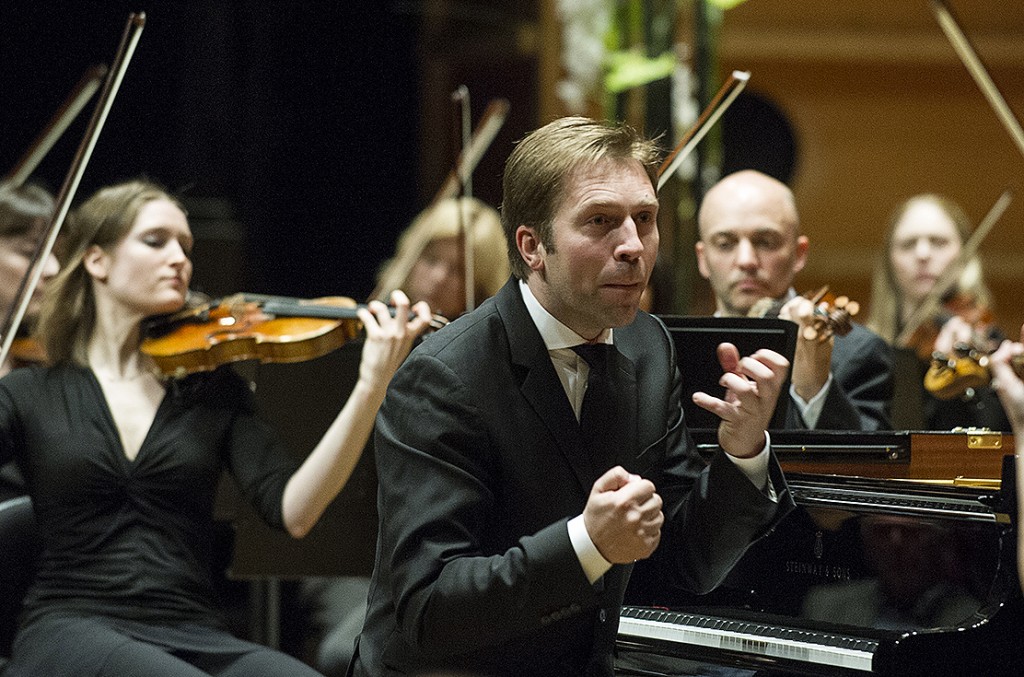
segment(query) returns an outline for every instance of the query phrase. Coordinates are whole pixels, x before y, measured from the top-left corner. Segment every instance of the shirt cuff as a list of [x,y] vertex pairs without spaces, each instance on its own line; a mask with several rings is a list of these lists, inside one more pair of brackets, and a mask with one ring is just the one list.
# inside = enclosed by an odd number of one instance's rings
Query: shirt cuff
[[790,386],[790,395],[800,411],[801,416],[808,429],[815,429],[822,412],[825,400],[833,380],[833,375],[829,372],[826,382],[810,401],[804,401],[796,392],[795,387]]
[[611,568],[612,564],[605,559],[600,553],[587,532],[582,514],[569,520],[567,524],[569,538],[589,583],[593,584]]
[[777,502],[777,495],[768,475],[768,466],[770,458],[770,434],[766,429],[765,434],[765,447],[755,457],[741,458],[725,454],[751,482],[768,496],[773,502]]

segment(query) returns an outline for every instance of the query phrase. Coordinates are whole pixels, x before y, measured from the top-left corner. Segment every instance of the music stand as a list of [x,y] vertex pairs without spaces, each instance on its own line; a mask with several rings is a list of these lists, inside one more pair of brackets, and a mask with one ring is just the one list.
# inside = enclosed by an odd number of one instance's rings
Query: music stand
[[[779,353],[792,363],[796,347],[798,325],[792,321],[774,318],[721,317],[699,316],[659,316],[667,327],[675,343],[678,363],[682,380],[682,404],[687,425],[691,430],[716,429],[719,423],[718,417],[693,403],[692,394],[699,391],[722,398],[726,390],[718,384],[722,374],[716,351],[720,343],[727,342],[735,344],[742,358],[761,348],[767,348]],[[790,375],[788,373],[770,424],[769,429],[784,429],[788,412]]]

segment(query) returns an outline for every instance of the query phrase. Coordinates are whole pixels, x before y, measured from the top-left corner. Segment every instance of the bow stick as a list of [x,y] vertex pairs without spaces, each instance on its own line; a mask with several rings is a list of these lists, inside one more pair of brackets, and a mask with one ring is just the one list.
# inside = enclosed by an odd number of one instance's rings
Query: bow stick
[[435,196],[432,202],[437,202],[443,199],[455,197],[459,194],[461,185],[471,185],[471,175],[494,139],[504,124],[510,107],[507,99],[495,99],[490,101],[473,132],[468,142],[464,144],[454,167]]
[[[458,212],[459,228],[464,264],[464,284],[465,310],[470,311],[475,308],[474,277],[473,235],[465,213],[467,206],[460,200]],[[459,104],[461,140],[461,148],[466,149],[472,140],[470,97],[468,87],[461,85],[452,95],[453,101]],[[472,198],[472,172],[466,172],[459,175],[460,180],[461,196],[467,198]]]
[[32,295],[37,286],[48,258],[51,252],[92,153],[141,34],[145,21],[145,13],[134,13],[129,16],[113,66],[107,74],[103,89],[87,128],[57,199],[54,215],[44,239],[26,276],[22,279],[16,302],[8,312],[3,326],[2,343],[0,347],[0,365],[6,359],[14,340],[15,335],[31,301]]
[[960,27],[951,11],[943,0],[931,0],[931,6],[939,23],[961,60],[980,88],[1022,154],[1024,154],[1024,130],[990,76],[967,36]]
[[[464,146],[453,168],[430,204],[446,199],[457,197],[463,183],[472,173],[505,122],[510,106],[506,99],[495,99],[490,101],[473,131],[469,143]],[[403,285],[417,259],[422,252],[416,250],[398,265],[394,266],[386,278],[382,279],[368,298],[388,301],[383,295]]]
[[87,70],[61,106],[50,120],[46,126],[5,178],[5,182],[18,186],[24,183],[99,87],[107,71],[106,65],[94,65]]
[[745,71],[733,71],[695,123],[672,152],[663,162],[658,171],[658,190],[662,188],[688,154],[692,151],[745,87],[751,74]]

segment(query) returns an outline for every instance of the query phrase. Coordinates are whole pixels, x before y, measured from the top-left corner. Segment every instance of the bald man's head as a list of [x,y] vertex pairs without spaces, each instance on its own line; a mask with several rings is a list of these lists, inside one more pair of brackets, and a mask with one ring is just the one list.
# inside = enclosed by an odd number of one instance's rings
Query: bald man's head
[[700,272],[710,283],[715,294],[718,313],[726,315],[746,315],[755,302],[765,297],[780,298],[791,288],[795,276],[805,265],[808,239],[800,234],[798,216],[792,191],[782,182],[755,170],[743,170],[727,176],[714,185],[705,196],[698,214],[700,237],[696,249]]

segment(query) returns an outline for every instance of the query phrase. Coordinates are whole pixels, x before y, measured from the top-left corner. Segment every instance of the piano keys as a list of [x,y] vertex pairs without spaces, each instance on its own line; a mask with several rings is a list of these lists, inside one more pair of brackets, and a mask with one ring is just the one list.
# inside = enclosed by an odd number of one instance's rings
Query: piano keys
[[1012,475],[998,485],[924,482],[876,478],[790,474],[788,479],[797,507],[773,532],[751,547],[720,587],[699,597],[661,584],[664,579],[644,562],[637,563],[620,619],[617,672],[622,675],[721,674],[721,668],[803,675],[1019,674],[1024,661],[1024,606],[1015,572],[1015,538]]
[[645,642],[655,645],[660,642],[663,649],[671,653],[675,647],[682,653],[682,647],[691,645],[723,652],[749,653],[783,662],[795,662],[870,672],[873,658],[880,643],[876,640],[770,624],[764,619],[752,621],[665,610],[657,608],[628,606],[623,608],[620,618],[619,636],[621,646],[628,646],[630,641],[636,641],[640,647]]

